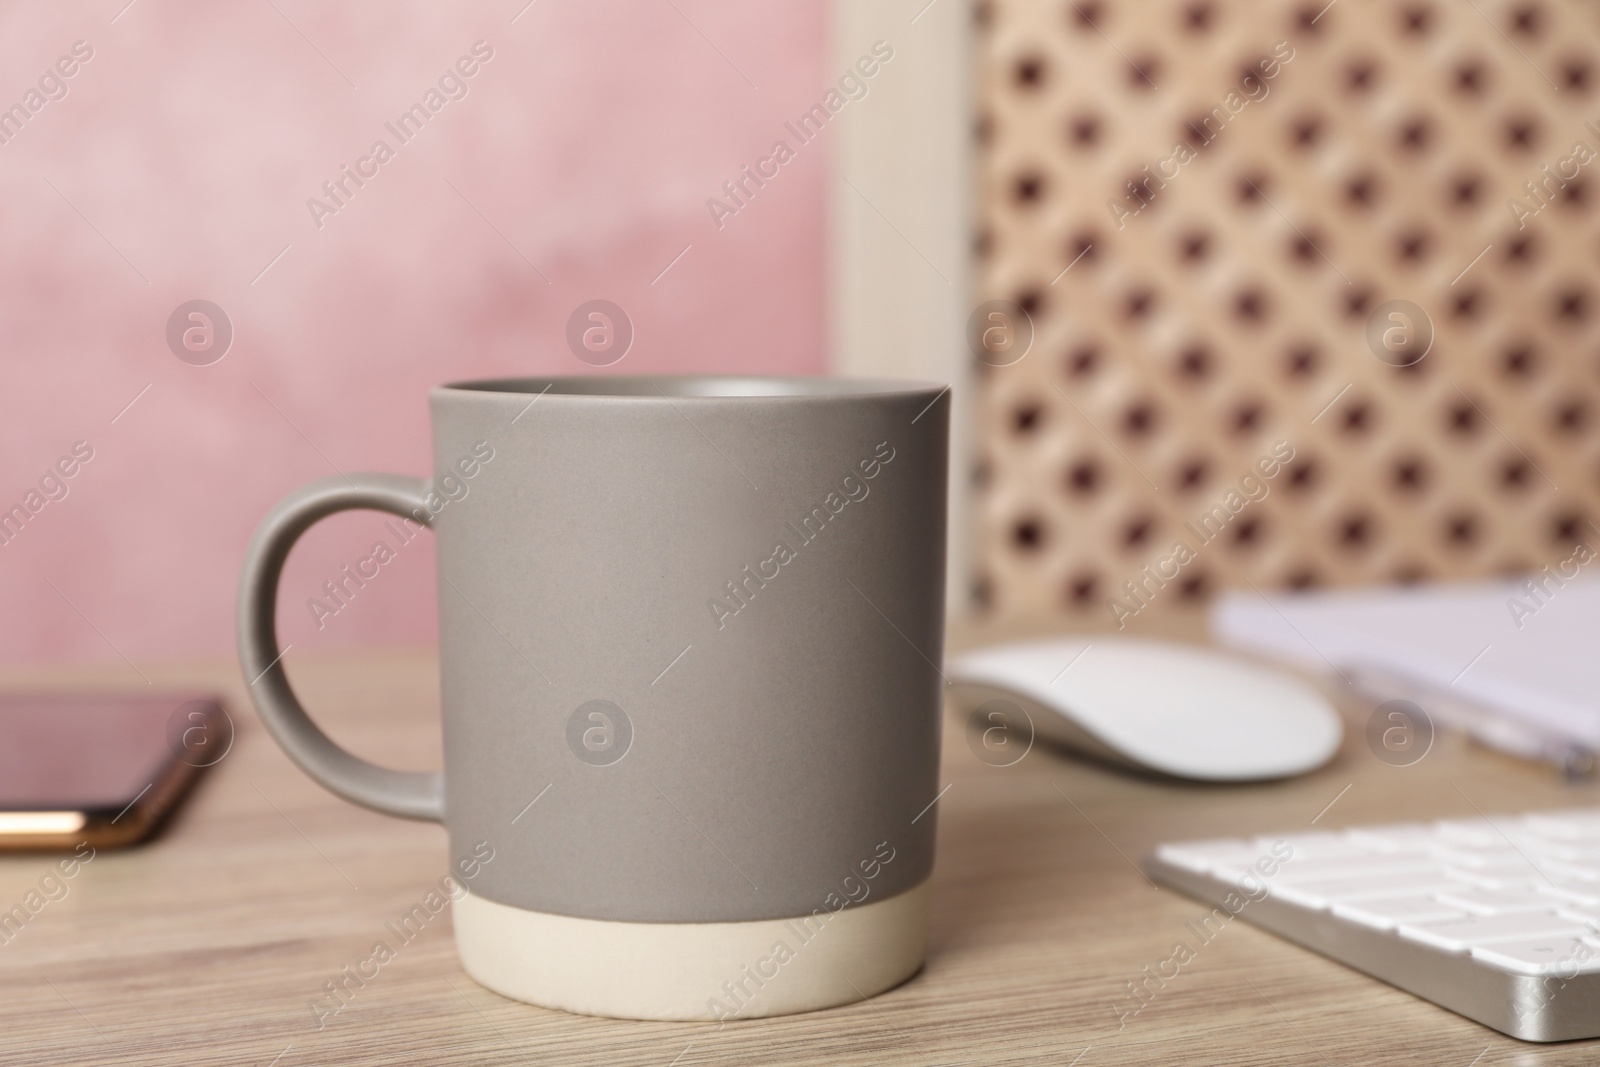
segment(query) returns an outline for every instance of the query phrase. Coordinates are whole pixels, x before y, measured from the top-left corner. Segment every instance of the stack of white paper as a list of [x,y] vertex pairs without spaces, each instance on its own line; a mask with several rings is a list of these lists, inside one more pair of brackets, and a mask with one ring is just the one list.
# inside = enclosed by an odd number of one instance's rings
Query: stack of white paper
[[1430,712],[1429,702],[1473,707],[1480,717],[1521,725],[1538,736],[1600,751],[1600,579],[1579,571],[1597,556],[1583,545],[1572,557],[1527,579],[1502,582],[1291,594],[1226,593],[1214,603],[1210,622],[1218,642],[1340,676],[1373,696],[1414,699]]

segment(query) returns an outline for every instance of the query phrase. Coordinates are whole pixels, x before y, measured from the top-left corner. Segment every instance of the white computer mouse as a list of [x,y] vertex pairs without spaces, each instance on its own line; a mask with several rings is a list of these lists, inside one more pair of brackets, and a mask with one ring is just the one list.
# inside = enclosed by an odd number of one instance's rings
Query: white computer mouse
[[1024,712],[1036,736],[1124,766],[1190,779],[1217,782],[1274,779],[1308,772],[1326,763],[1339,748],[1343,731],[1341,719],[1329,702],[1310,685],[1293,676],[1202,647],[1148,640],[1093,636],[994,646],[955,657],[947,668],[952,694],[965,718],[991,701],[1011,701]]

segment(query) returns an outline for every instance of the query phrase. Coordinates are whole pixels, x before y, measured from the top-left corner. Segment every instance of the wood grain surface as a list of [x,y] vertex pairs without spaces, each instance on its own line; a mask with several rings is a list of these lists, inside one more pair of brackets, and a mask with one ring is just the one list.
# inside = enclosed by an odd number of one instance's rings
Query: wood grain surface
[[[1600,1062],[1595,1042],[1543,1047],[1519,1043],[1239,922],[1230,924],[1123,1026],[1115,1010],[1143,966],[1165,959],[1201,905],[1147,883],[1134,862],[1164,840],[1427,818],[1600,803],[1600,790],[1443,736],[1420,764],[1392,768],[1367,751],[1362,729],[1368,706],[1339,696],[1352,728],[1331,766],[1290,783],[1207,788],[1125,775],[1037,748],[1014,767],[989,767],[970,753],[962,724],[947,716],[930,956],[923,972],[902,987],[863,1003],[802,1016],[725,1025],[620,1022],[575,1016],[510,1002],[475,985],[459,968],[445,911],[320,1029],[310,1005],[326,981],[368,955],[388,923],[416,905],[446,869],[442,829],[381,817],[341,802],[299,774],[260,727],[230,663],[149,669],[155,684],[212,687],[228,696],[237,740],[162,836],[142,848],[98,854],[0,950],[0,1063],[9,1064],[589,1064],[693,1067],[700,1064],[1303,1064],[1412,1063],[1448,1066]],[[421,652],[294,659],[289,671],[314,712],[340,742],[393,767],[426,768],[437,760],[437,666]],[[5,671],[4,688],[127,686],[127,668]],[[0,910],[8,910],[53,869],[49,855],[0,858]],[[1000,635],[977,631],[952,635],[953,649]],[[1196,620],[1177,620],[1177,632],[1198,633]]]

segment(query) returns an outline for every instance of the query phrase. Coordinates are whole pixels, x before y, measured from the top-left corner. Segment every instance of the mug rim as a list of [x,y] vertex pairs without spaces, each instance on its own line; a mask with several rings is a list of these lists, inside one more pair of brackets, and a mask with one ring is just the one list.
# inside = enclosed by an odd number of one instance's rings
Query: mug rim
[[831,376],[731,375],[569,375],[513,377],[466,380],[441,384],[436,389],[447,394],[517,396],[540,395],[572,398],[653,401],[700,400],[809,400],[873,398],[944,393],[951,385],[928,380]]

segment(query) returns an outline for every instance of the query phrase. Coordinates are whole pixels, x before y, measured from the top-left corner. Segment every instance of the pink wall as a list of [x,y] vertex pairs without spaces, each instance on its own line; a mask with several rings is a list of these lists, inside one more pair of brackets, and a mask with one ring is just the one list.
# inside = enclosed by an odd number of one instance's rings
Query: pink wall
[[[130,659],[134,665],[231,651],[237,563],[259,515],[286,490],[337,469],[428,473],[427,386],[469,376],[589,372],[564,346],[565,320],[577,303],[602,296],[624,306],[636,325],[634,348],[611,372],[730,371],[813,373],[824,370],[822,152],[804,153],[719,232],[705,201],[780,135],[783,119],[808,107],[825,79],[823,6],[816,0],[538,0],[440,4],[205,3],[107,0],[93,5],[7,5],[0,14],[0,107],[44,101],[0,152],[0,510],[18,502],[81,439],[95,454],[0,552],[0,661]],[[420,540],[319,632],[304,603],[323,579],[366,553],[380,520],[356,514],[327,522],[301,543],[284,582],[282,636],[299,648],[433,640],[432,547]],[[177,304],[200,297],[221,305],[235,325],[232,349],[212,366],[188,366],[167,349],[165,323]],[[480,39],[494,54],[405,146],[384,129]],[[397,151],[320,229],[305,202],[382,137]],[[78,40],[93,50],[53,100],[25,95]]]

